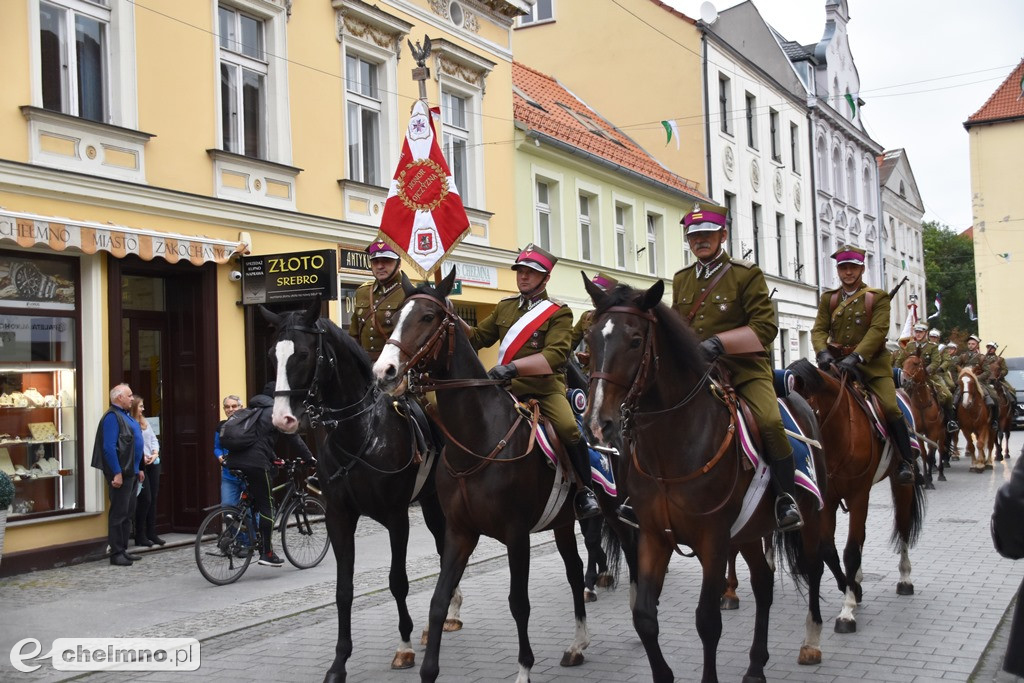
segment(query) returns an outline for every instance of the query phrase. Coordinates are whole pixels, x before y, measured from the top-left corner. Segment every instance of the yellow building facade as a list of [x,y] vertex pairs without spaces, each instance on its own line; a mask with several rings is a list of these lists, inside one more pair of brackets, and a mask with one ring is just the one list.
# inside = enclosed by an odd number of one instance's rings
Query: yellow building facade
[[[260,299],[241,276],[248,261],[312,252],[324,260],[307,275],[338,295],[323,312],[346,327],[354,288],[370,277],[363,247],[376,236],[412,103],[419,95],[410,45],[431,37],[425,98],[440,109],[436,129],[470,216],[471,234],[453,255],[464,284],[456,303],[466,318],[486,314],[496,301],[516,289],[507,258],[515,250],[512,143],[512,125],[511,38],[515,18],[530,6],[522,0],[459,3],[407,0],[294,3],[290,0],[202,0],[149,7],[126,0],[17,0],[0,4],[0,58],[7,67],[0,95],[0,366],[0,468],[14,473],[16,500],[7,522],[2,571],[7,573],[102,556],[106,543],[106,486],[99,471],[90,467],[97,424],[108,405],[108,390],[123,381],[142,396],[162,442],[158,529],[191,532],[208,506],[218,504],[220,472],[211,452],[223,395],[258,393],[270,375],[266,359],[269,331],[248,301]],[[304,304],[284,290],[266,306],[279,310]]]
[[1024,76],[1023,60],[996,90],[985,104],[964,123],[969,136],[974,252],[979,333],[984,342],[996,341],[1005,357],[1024,356],[1024,321],[1013,315],[1006,315],[1019,287],[1017,272],[1024,257],[1024,194],[1020,192],[1019,161],[1024,153],[1024,100],[1021,96],[1021,83]]

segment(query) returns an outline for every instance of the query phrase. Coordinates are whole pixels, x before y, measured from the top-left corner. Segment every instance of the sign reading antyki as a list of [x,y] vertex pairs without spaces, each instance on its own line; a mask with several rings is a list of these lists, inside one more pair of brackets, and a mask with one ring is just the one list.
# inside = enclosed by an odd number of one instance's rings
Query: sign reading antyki
[[295,302],[320,297],[325,300],[337,299],[337,278],[336,251],[332,249],[283,254],[242,257],[242,304],[253,304]]

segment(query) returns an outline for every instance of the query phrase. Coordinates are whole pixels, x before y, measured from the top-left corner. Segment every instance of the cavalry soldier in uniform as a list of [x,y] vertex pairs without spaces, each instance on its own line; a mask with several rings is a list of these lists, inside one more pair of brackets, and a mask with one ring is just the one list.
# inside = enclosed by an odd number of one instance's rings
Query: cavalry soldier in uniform
[[898,406],[890,361],[885,352],[885,340],[890,320],[890,301],[887,291],[867,287],[863,281],[865,250],[852,246],[842,246],[833,255],[841,283],[839,288],[825,291],[821,297],[811,337],[819,368],[826,371],[833,363],[842,371],[850,373],[859,370],[872,393],[876,395],[882,405],[890,435],[900,454],[896,478],[900,484],[911,485],[914,480],[914,456],[911,446],[908,427]]
[[368,353],[372,362],[376,361],[398,320],[398,313],[405,300],[405,294],[401,284],[402,277],[400,257],[387,242],[379,238],[366,247],[374,279],[357,288],[355,295],[355,306],[348,332]]
[[947,387],[951,392],[955,389],[956,377],[958,371],[957,362],[957,353],[958,345],[953,341],[949,341],[942,350],[942,358],[941,367],[943,379]]
[[[985,402],[989,409],[993,432],[998,432],[998,410],[992,390],[981,377],[984,371],[982,364],[983,357],[978,351],[981,339],[972,333],[967,340],[967,348],[958,356],[956,374],[959,375],[960,370],[970,367],[979,381],[979,386],[984,396]],[[962,388],[958,383],[954,392],[953,403],[954,407],[959,406],[962,393]]]
[[804,524],[795,501],[795,466],[790,445],[781,417],[773,384],[773,373],[766,348],[778,335],[778,327],[764,275],[760,268],[752,262],[730,258],[723,246],[727,238],[727,208],[698,201],[682,221],[688,245],[698,261],[676,273],[673,280],[673,308],[687,320],[701,341],[701,348],[709,361],[716,361],[728,373],[733,387],[747,402],[760,430],[776,496],[775,509],[779,530],[790,531],[799,528]]
[[994,392],[1001,392],[1009,407],[1012,416],[1016,407],[1016,392],[1006,379],[1008,369],[1005,359],[996,353],[998,346],[995,341],[989,341],[986,347],[986,353],[980,360],[982,371],[978,378],[983,382],[987,382]]
[[[589,330],[593,321],[593,310],[589,310],[583,313],[572,329],[571,344],[571,349],[575,350],[585,338],[586,334]],[[614,289],[618,283],[615,279],[603,273],[599,273],[594,275],[591,281],[605,292]],[[584,369],[589,368],[589,362],[590,354],[584,343],[584,347],[577,352],[577,357]]]
[[947,431],[954,432],[959,430],[959,426],[956,421],[951,392],[942,377],[942,368],[943,358],[937,343],[940,334],[938,330],[934,329],[929,332],[927,326],[921,322],[914,326],[914,340],[909,342],[897,359],[895,367],[901,368],[906,359],[913,355],[919,355],[929,376],[929,381],[935,393],[937,401],[943,410]]
[[577,519],[584,519],[599,514],[600,510],[590,486],[592,479],[589,453],[566,396],[566,383],[563,369],[568,360],[572,333],[572,312],[565,304],[549,299],[546,286],[557,258],[531,243],[521,251],[512,267],[515,271],[520,295],[501,300],[490,315],[467,332],[474,349],[487,348],[499,341],[499,363],[487,373],[491,379],[511,380],[511,392],[521,399],[534,398],[539,402],[541,412],[549,421],[568,452],[580,481],[580,488],[575,497],[574,503]]

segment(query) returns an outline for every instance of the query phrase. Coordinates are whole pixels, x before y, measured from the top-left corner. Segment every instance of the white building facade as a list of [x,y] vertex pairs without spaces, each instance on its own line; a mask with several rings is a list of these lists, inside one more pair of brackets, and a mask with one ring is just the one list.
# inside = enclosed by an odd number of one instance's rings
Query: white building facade
[[917,304],[916,313],[922,320],[935,311],[928,308],[932,303],[926,300],[926,282],[922,233],[923,203],[905,149],[888,150],[879,158],[879,179],[881,187],[881,239],[883,266],[884,288],[892,291],[906,276],[907,280],[900,288],[893,300],[889,339],[898,339],[908,317],[912,316],[911,303]]

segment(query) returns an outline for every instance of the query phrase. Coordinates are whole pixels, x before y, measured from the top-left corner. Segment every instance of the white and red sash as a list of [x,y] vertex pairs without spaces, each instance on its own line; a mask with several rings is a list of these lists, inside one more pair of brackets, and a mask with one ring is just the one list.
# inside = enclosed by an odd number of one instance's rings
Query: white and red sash
[[542,325],[559,309],[560,305],[549,300],[541,300],[510,327],[498,350],[498,364],[507,364],[511,361],[534,332]]

